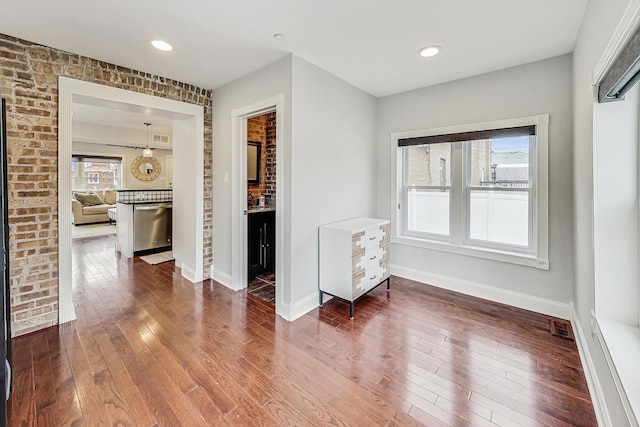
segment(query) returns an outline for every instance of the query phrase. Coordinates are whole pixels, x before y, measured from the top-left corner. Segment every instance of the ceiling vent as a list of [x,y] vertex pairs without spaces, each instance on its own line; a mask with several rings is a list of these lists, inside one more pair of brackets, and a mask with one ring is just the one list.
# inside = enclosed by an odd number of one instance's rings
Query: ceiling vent
[[167,135],[157,134],[153,134],[152,137],[152,142],[155,144],[159,144],[168,145],[169,143],[169,136]]

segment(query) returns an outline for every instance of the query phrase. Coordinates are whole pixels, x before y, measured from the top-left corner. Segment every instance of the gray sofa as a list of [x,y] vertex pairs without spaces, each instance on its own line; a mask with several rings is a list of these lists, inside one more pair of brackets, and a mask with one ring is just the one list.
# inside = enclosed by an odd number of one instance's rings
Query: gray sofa
[[[116,193],[112,190],[98,190],[90,192],[84,191],[74,191],[72,194],[72,224],[78,225],[94,223],[109,222],[108,209],[116,207]],[[97,203],[94,197],[86,197],[84,196],[97,195],[103,203]]]

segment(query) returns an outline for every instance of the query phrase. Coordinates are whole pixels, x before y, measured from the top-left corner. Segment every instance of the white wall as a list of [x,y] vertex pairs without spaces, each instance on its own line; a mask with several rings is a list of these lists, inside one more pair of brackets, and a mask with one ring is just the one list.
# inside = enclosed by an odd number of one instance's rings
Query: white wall
[[636,86],[625,97],[624,101],[598,104],[596,116],[596,138],[594,142],[595,158],[594,182],[595,264],[595,303],[596,313],[611,320],[637,326],[639,305],[638,296],[638,217],[638,145],[639,99],[640,87]]
[[[203,254],[203,226],[204,222],[203,211],[203,181],[194,178],[204,175],[204,161],[200,162],[199,154],[203,152],[203,139],[197,137],[204,134],[204,123],[201,117],[193,117],[188,119],[174,122],[173,131],[173,141],[191,142],[180,145],[176,144],[176,149],[173,156],[175,170],[180,172],[174,174],[174,188],[180,191],[173,191],[173,250],[176,266],[180,266],[182,275],[193,282],[201,281],[205,277],[209,277],[210,271],[203,271],[203,258],[197,254]],[[167,164],[163,158],[162,165]]]
[[292,304],[311,298],[317,306],[318,270],[318,226],[337,221],[360,216],[367,217],[374,216],[375,208],[376,157],[375,148],[375,98],[302,59],[293,56],[293,97],[291,202],[292,290]]
[[119,156],[123,158],[123,189],[149,189],[168,188],[166,173],[165,168],[166,163],[165,159],[167,155],[172,155],[172,150],[156,149],[153,150],[154,156],[160,162],[161,168],[161,173],[159,177],[152,181],[141,181],[135,178],[131,172],[131,163],[134,159],[142,154],[142,150],[118,146],[108,146],[104,144],[80,142],[74,141],[72,145],[72,154],[87,154],[104,155]]
[[231,178],[232,147],[231,134],[231,111],[280,94],[285,94],[282,143],[284,162],[277,165],[277,175],[283,174],[283,189],[278,188],[277,209],[283,211],[284,235],[284,260],[282,279],[285,310],[292,319],[317,306],[318,225],[353,217],[373,215],[375,203],[375,98],[298,57],[290,56],[214,91],[213,123],[214,127],[214,246],[213,251],[214,275],[230,277],[232,273],[231,182],[225,183],[223,178],[227,172]]
[[596,337],[590,333],[591,312],[595,307],[594,255],[594,232],[593,211],[594,207],[593,166],[593,72],[609,41],[613,35],[628,4],[637,3],[637,0],[589,0],[574,52],[573,76],[574,81],[574,186],[575,284],[575,303],[576,315],[575,324],[584,338],[586,346],[585,350],[590,356],[589,363],[606,404],[605,410],[609,415],[612,426],[625,426],[629,425],[613,379],[607,365],[604,354]]
[[[290,174],[291,154],[291,72],[291,55],[283,59],[216,89],[213,94],[213,185],[213,262],[214,276],[217,280],[229,282],[232,276],[232,155],[233,148],[231,111],[282,94],[284,95],[283,133],[281,141],[284,146],[285,158],[284,164],[277,164],[277,173]],[[284,215],[285,231],[284,258],[290,259],[290,233],[291,211],[289,203],[283,205],[282,200],[290,201],[290,178],[284,184],[285,197],[281,197],[276,201],[277,207]],[[289,268],[285,266],[283,282],[290,283]],[[225,175],[229,177],[225,183]]]
[[378,217],[391,218],[392,183],[390,157],[391,144],[390,134],[395,131],[405,131],[514,118],[550,113],[549,140],[549,247],[550,271],[544,271],[528,267],[397,244],[391,246],[392,273],[431,278],[431,284],[452,287],[460,283],[477,295],[483,295],[485,287],[490,287],[492,292],[485,297],[495,299],[495,295],[502,295],[531,309],[564,309],[568,313],[568,303],[572,301],[573,267],[572,194],[572,166],[571,55],[559,57],[457,81],[381,98],[378,103],[378,180]]

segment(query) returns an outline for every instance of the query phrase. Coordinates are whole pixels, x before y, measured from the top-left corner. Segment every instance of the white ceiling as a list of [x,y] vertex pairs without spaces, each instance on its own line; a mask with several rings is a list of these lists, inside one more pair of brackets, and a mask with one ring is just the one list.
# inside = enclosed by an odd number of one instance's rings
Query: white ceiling
[[146,127],[143,123],[150,123],[149,130],[149,134],[160,134],[171,135],[172,133],[174,119],[182,120],[189,117],[180,114],[133,105],[128,104],[111,102],[106,100],[75,95],[72,107],[72,113],[73,121],[98,124],[106,126],[118,127],[142,131],[146,133]]
[[[449,81],[572,52],[587,0],[324,0],[320,1],[272,0],[133,0],[88,1],[84,0],[0,0],[0,32],[38,43],[207,88],[214,89],[285,56],[291,52],[375,96],[382,96]],[[418,48],[432,44],[442,45],[443,52],[435,58],[425,59],[417,55]],[[158,38],[170,42],[175,48],[167,54],[153,49],[148,42]],[[285,34],[284,40],[273,39],[275,33]]]

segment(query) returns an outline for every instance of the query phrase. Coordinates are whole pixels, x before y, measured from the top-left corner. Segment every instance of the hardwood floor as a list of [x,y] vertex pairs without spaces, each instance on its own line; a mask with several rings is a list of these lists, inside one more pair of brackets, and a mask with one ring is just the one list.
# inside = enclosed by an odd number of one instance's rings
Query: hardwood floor
[[356,304],[354,321],[348,319],[348,305],[334,300],[291,323],[276,317],[273,306],[246,292],[234,292],[210,280],[194,285],[174,273],[173,261],[153,266],[141,261],[114,257],[112,236],[83,239],[74,243],[74,280],[77,321],[14,339],[14,388],[9,403],[9,426],[76,426],[121,425],[137,426],[274,425],[402,426],[407,425],[446,426],[592,426],[597,425],[575,343],[549,334],[549,317],[456,294],[392,276],[390,294],[381,286]]

